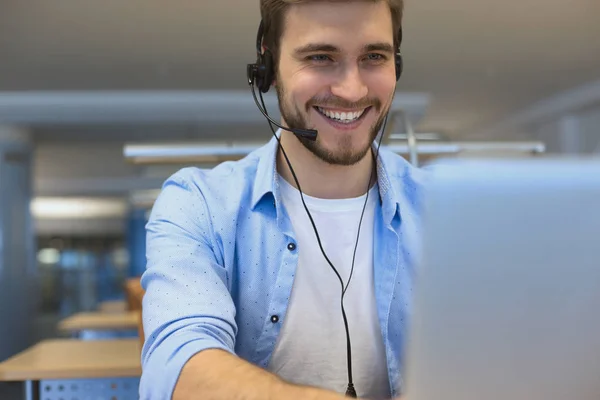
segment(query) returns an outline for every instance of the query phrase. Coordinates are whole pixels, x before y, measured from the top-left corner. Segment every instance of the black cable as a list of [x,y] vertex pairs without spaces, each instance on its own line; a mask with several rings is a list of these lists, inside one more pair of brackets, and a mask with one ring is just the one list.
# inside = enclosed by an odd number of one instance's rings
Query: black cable
[[[283,147],[268,116],[268,114],[262,94],[259,90],[259,96],[264,113],[267,118],[270,128],[286,161],[292,175],[300,193],[302,203],[311,223],[316,236],[317,242],[324,257],[338,278],[340,282],[342,290],[341,301],[341,310],[345,328],[347,347],[348,386],[345,395],[353,398],[357,397],[353,382],[352,366],[351,343],[347,318],[344,306],[344,296],[350,283],[354,268],[355,259],[360,235],[361,226],[368,199],[368,195],[372,182],[373,174],[370,176],[364,205],[362,211],[358,229],[357,239],[354,250],[351,269],[348,281],[345,287],[343,281],[337,270],[329,259],[324,250],[321,241],[316,225],[310,212],[305,202],[303,193],[300,184]],[[378,143],[377,150],[377,154],[375,157],[374,168],[377,169],[377,161],[379,154],[379,149],[387,121],[387,114],[383,126],[383,130]],[[253,96],[255,96],[254,87],[251,86]]]
[[[342,292],[342,313],[345,314],[343,303],[345,295],[350,283],[353,274],[357,249],[359,241],[362,222],[368,201],[368,198],[372,182],[373,172],[370,177],[366,193],[365,203],[364,203],[360,218],[353,256],[348,282]],[[353,384],[352,375],[352,367],[351,346],[348,326],[346,321],[345,325],[347,336],[348,371],[349,379],[348,387],[345,395],[356,399],[357,395]],[[387,123],[387,114],[383,125],[383,129],[379,139],[374,159],[375,177],[377,176],[376,172],[380,146],[385,130]]]

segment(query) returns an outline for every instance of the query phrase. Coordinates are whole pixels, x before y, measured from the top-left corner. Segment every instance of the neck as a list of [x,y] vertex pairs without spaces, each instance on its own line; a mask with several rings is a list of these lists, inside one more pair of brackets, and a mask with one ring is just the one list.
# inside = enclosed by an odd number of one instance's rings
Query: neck
[[[282,131],[280,139],[282,147],[284,148],[304,194],[313,197],[325,199],[338,199],[358,197],[366,193],[369,188],[377,181],[372,153],[368,152],[362,160],[352,166],[332,165],[327,163],[318,158],[298,141],[291,132]],[[280,175],[294,187],[298,188],[281,150],[278,150],[277,161],[277,169]]]

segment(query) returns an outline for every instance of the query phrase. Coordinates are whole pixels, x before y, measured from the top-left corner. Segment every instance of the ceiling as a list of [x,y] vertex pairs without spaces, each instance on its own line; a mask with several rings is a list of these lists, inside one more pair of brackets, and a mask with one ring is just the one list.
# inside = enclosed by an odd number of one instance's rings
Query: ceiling
[[[253,47],[259,18],[258,1],[238,0],[147,0],[143,1],[105,0],[98,2],[75,0],[48,1],[44,0],[4,0],[0,17],[0,91],[95,90],[242,90],[247,88],[245,77],[246,63],[254,61]],[[417,128],[422,131],[440,132],[454,138],[460,138],[499,123],[520,110],[552,95],[600,79],[600,0],[526,0],[512,1],[486,0],[406,0],[403,53],[405,60],[405,73],[399,85],[399,91],[431,93],[430,110]]]

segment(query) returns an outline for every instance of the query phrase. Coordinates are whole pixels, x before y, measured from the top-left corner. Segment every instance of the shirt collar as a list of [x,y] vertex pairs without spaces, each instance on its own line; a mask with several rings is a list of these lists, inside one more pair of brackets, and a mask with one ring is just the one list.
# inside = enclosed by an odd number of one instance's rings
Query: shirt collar
[[[270,141],[258,151],[258,163],[253,187],[251,208],[254,210],[257,205],[268,195],[272,195],[275,201],[278,197],[278,184],[276,179],[277,175],[276,170],[277,166],[278,140],[273,136]],[[279,137],[281,130],[277,130],[276,135]]]
[[[259,150],[258,158],[258,164],[254,181],[251,206],[253,210],[266,196],[270,195],[276,209],[278,209],[281,202],[277,170],[277,157],[279,144],[277,140],[274,136],[266,145]],[[402,200],[397,193],[397,189],[393,183],[391,177],[398,178],[398,163],[395,159],[396,155],[385,149],[380,149],[377,164],[377,173],[380,199],[384,220],[389,224],[402,207]],[[275,133],[280,137],[281,129]],[[375,143],[372,148],[376,151]]]

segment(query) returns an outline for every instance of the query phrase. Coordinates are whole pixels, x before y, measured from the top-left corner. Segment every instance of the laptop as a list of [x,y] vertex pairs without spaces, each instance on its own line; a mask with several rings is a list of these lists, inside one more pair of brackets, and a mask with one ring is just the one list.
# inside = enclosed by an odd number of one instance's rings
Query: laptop
[[423,235],[423,252],[416,279],[413,314],[409,328],[404,376],[405,394],[408,400],[600,400],[600,159],[519,159],[515,160],[449,160],[429,167],[431,175],[427,190]]

